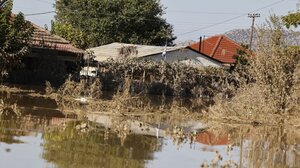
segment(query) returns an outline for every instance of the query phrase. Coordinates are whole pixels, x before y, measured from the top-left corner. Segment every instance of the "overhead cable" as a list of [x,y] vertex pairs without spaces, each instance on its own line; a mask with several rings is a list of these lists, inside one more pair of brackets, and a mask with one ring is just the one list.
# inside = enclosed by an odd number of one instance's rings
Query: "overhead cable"
[[[246,13],[244,14],[242,14],[238,16],[228,19],[227,19],[223,21],[217,22],[217,23],[206,26],[190,31],[182,33],[178,35],[177,34],[177,38],[179,36],[181,36],[192,33],[205,29],[219,25],[233,20],[243,17],[248,15],[248,13]],[[250,12],[249,13],[253,13],[259,11],[270,7],[276,5],[285,1],[286,0],[281,0],[277,1],[268,5],[257,9]]]
[[43,15],[53,13],[55,13],[55,11],[49,11],[45,12],[35,13],[28,14],[24,14],[24,16],[30,16]]

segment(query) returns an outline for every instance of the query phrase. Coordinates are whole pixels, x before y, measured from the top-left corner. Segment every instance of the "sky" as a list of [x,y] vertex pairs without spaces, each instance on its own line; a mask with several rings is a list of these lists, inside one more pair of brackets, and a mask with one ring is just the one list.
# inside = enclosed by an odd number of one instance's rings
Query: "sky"
[[[271,14],[284,15],[296,10],[296,7],[299,0],[183,0],[160,0],[161,4],[165,7],[165,14],[163,17],[167,19],[167,22],[173,25],[174,29],[174,33],[177,38],[176,42],[181,42],[193,40],[198,40],[200,36],[204,36],[208,37],[213,35],[225,33],[227,31],[234,29],[250,28],[252,21],[248,16],[248,13],[259,13],[261,17],[257,18],[256,19],[255,25],[262,25]],[[42,15],[27,15],[30,14],[47,12],[54,10],[53,4],[55,3],[55,0],[14,0],[14,5],[13,12],[17,13],[21,12],[25,14],[27,19],[42,27],[46,25],[50,27],[52,18],[53,20],[55,13],[50,13]]]

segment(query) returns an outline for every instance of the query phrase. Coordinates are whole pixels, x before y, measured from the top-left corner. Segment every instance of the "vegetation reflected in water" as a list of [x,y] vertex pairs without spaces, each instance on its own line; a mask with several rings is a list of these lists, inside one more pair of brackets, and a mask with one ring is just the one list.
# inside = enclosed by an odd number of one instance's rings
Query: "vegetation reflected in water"
[[[228,136],[228,144],[239,147],[240,159],[239,167],[270,167],[274,168],[297,167],[300,165],[300,133],[299,135],[300,130],[294,127],[288,126],[256,126],[258,127],[247,125],[228,125],[217,123],[217,126],[208,129],[218,135],[224,134],[224,129]],[[228,161],[224,161],[223,166],[228,166]]]
[[15,117],[17,116],[5,116],[5,118],[4,119],[2,115],[1,117],[0,122],[0,142],[4,142],[8,144],[23,143],[23,142],[17,139],[16,138],[16,137],[32,135],[32,133],[36,132],[40,132],[44,130],[50,121],[46,119],[29,116]]
[[[103,127],[97,126],[89,122],[85,123],[81,123],[77,121],[69,122],[62,128],[58,127],[46,131],[44,135],[44,141],[45,139],[43,158],[54,163],[59,167],[104,167],[119,168],[126,167],[137,168],[145,166],[145,160],[152,160],[154,151],[161,150],[158,141],[155,137],[139,135],[127,135],[125,140],[120,136],[121,132],[120,130],[116,132],[110,130]],[[86,130],[81,128],[83,127],[89,128]]]
[[[53,112],[53,117],[47,108],[45,112],[45,117],[40,117],[33,115],[28,115],[29,107],[25,108],[3,98],[1,104],[0,131],[0,141],[6,144],[18,144],[22,143],[26,145],[19,137],[32,136],[38,132],[42,133],[43,144],[39,146],[43,151],[40,159],[51,163],[56,167],[62,168],[67,167],[112,167],[116,168],[129,167],[149,167],[149,163],[156,163],[161,164],[163,157],[159,157],[158,153],[163,153],[172,154],[166,148],[166,142],[170,140],[179,154],[189,149],[188,157],[193,157],[193,151],[197,151],[198,159],[193,159],[196,165],[206,167],[297,167],[300,163],[300,140],[299,127],[286,125],[273,126],[259,125],[228,125],[216,122],[216,123],[208,122],[205,124],[190,117],[185,117],[185,113],[181,114],[181,108],[172,107],[174,112],[163,112],[141,115],[126,113],[122,116],[112,115],[106,115],[106,124],[109,120],[108,126],[100,122],[104,114],[89,114],[82,112],[84,117],[79,117],[75,114],[59,114]],[[183,158],[176,158],[172,167],[176,167],[176,163],[188,161]],[[39,113],[43,113],[42,106],[34,109],[40,109]],[[155,129],[159,129],[159,133],[156,137]],[[10,152],[11,148],[6,148],[5,151]],[[206,156],[208,154],[212,155],[208,160]],[[55,116],[64,116],[65,118],[60,118]],[[101,118],[96,121],[95,116]],[[193,147],[198,145],[202,146],[197,148]],[[68,116],[73,118],[66,118]]]

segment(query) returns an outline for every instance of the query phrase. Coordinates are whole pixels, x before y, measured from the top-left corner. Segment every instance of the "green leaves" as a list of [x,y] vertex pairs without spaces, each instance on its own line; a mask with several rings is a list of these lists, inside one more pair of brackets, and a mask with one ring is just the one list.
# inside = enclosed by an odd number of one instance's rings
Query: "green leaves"
[[298,27],[298,26],[300,23],[300,14],[299,3],[297,7],[298,8],[296,12],[290,12],[286,15],[282,17],[282,19],[284,23],[287,28],[290,28],[291,26]]
[[285,26],[288,28],[292,27],[290,26],[298,27],[298,26],[300,23],[300,13],[298,12],[294,13],[290,13],[287,15],[282,17],[283,21],[285,22]]
[[27,54],[28,49],[27,45],[33,31],[32,25],[24,20],[24,16],[21,12],[17,15],[13,15],[11,12],[12,8],[12,1],[10,0],[8,1],[0,1],[1,8],[0,9],[0,74],[0,78],[2,77],[3,73],[5,73],[19,65],[21,61],[21,57]]
[[53,33],[61,36],[67,39],[80,48],[87,48],[106,44],[114,42],[133,43],[151,45],[165,45],[166,39],[170,46],[175,38],[172,33],[174,28],[162,18],[163,12],[163,8],[157,0],[113,0],[109,1],[105,0],[71,0],[67,1],[63,0],[56,2],[56,6],[57,14],[55,22],[53,24]]

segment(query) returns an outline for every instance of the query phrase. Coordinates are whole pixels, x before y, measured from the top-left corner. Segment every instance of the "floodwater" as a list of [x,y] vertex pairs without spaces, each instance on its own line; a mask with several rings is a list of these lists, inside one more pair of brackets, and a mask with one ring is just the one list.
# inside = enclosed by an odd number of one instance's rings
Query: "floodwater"
[[240,167],[279,167],[300,167],[300,133],[299,128],[290,126],[264,126],[238,125],[215,123],[211,123],[207,121],[179,120],[171,120],[165,116],[161,118],[157,115],[133,116],[117,116],[98,114],[87,114],[83,115],[70,114],[66,115],[57,109],[55,101],[50,99],[13,94],[8,96],[2,94],[3,100],[10,103],[18,103],[17,109],[22,112],[22,116],[2,115],[0,122],[0,168],[11,168],[98,168],[180,168],[219,167],[223,166]]

